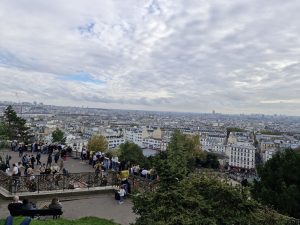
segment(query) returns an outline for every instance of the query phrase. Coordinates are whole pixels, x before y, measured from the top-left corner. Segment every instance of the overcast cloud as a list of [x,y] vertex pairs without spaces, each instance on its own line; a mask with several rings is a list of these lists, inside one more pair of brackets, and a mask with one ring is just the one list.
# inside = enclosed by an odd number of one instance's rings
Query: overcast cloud
[[113,108],[203,112],[214,111],[228,113],[256,113],[300,115],[300,0],[279,1],[204,0],[92,0],[9,0],[0,2],[0,100],[10,100],[19,101],[16,97],[17,92],[21,101],[35,101],[50,104]]

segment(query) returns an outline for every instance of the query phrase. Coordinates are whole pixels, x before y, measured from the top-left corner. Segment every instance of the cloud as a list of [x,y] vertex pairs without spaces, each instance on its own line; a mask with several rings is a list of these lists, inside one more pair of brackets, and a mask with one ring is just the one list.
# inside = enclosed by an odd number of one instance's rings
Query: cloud
[[105,0],[100,2],[96,0],[87,2],[82,0],[66,1],[13,0],[0,2],[0,100],[16,100],[15,93],[19,93],[21,101],[42,101],[46,103],[66,105],[86,105],[96,107],[107,107],[203,112],[209,112],[214,108],[217,112],[234,113],[275,113],[300,114],[299,88],[300,82],[300,47],[299,32],[300,20],[299,15],[300,3],[295,0],[285,2],[274,0],[270,2],[263,2],[256,0],[248,2],[215,0],[211,1],[197,0],[181,0],[176,2],[167,0],[147,0],[143,1],[133,0],[117,1]]

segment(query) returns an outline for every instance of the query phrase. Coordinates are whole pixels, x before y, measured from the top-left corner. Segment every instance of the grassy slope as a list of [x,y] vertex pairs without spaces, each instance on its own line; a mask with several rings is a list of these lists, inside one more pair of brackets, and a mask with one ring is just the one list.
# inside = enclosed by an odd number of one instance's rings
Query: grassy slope
[[[119,225],[111,221],[94,217],[86,217],[77,220],[73,220],[59,219],[55,220],[49,219],[44,221],[42,220],[32,220],[30,224],[31,225]],[[14,225],[19,225],[23,219],[24,218],[14,218]],[[5,221],[4,219],[0,220],[0,225],[4,225]]]

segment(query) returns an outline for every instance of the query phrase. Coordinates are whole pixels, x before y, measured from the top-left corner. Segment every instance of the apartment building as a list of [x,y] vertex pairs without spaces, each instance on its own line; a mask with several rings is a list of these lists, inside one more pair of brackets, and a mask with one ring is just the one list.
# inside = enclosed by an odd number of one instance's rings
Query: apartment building
[[249,169],[254,169],[255,167],[255,152],[256,148],[249,142],[238,142],[235,144],[231,144],[233,145],[228,146],[229,158],[229,164],[230,168]]

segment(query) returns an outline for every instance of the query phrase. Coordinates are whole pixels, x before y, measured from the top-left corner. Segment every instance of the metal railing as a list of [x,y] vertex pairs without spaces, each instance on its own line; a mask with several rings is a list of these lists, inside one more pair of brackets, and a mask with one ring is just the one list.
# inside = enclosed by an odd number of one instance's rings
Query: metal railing
[[[12,194],[26,192],[31,192],[52,191],[59,191],[70,190],[80,188],[87,188],[87,189],[96,187],[113,186],[118,186],[121,184],[121,180],[117,172],[109,171],[102,175],[99,173],[89,172],[73,173],[63,174],[59,173],[55,174],[44,174],[31,176],[8,176],[5,172],[0,171],[0,186],[7,191]],[[141,192],[148,191],[155,191],[158,185],[158,181],[145,178],[138,176],[130,175],[128,178],[128,182],[130,183],[132,190],[137,190]]]
[[11,180],[9,176],[4,172],[0,170],[0,187],[1,187],[6,190],[9,191],[10,189],[11,184]]
[[4,173],[0,170],[0,186],[12,194],[13,193],[31,192],[50,191],[56,191],[61,190],[61,191],[74,189],[79,188],[86,188],[88,189],[94,187],[114,186],[119,184],[116,172],[109,172],[104,175],[99,174],[91,172],[74,173],[62,174],[48,174],[36,175],[30,177],[28,176],[9,176]]

